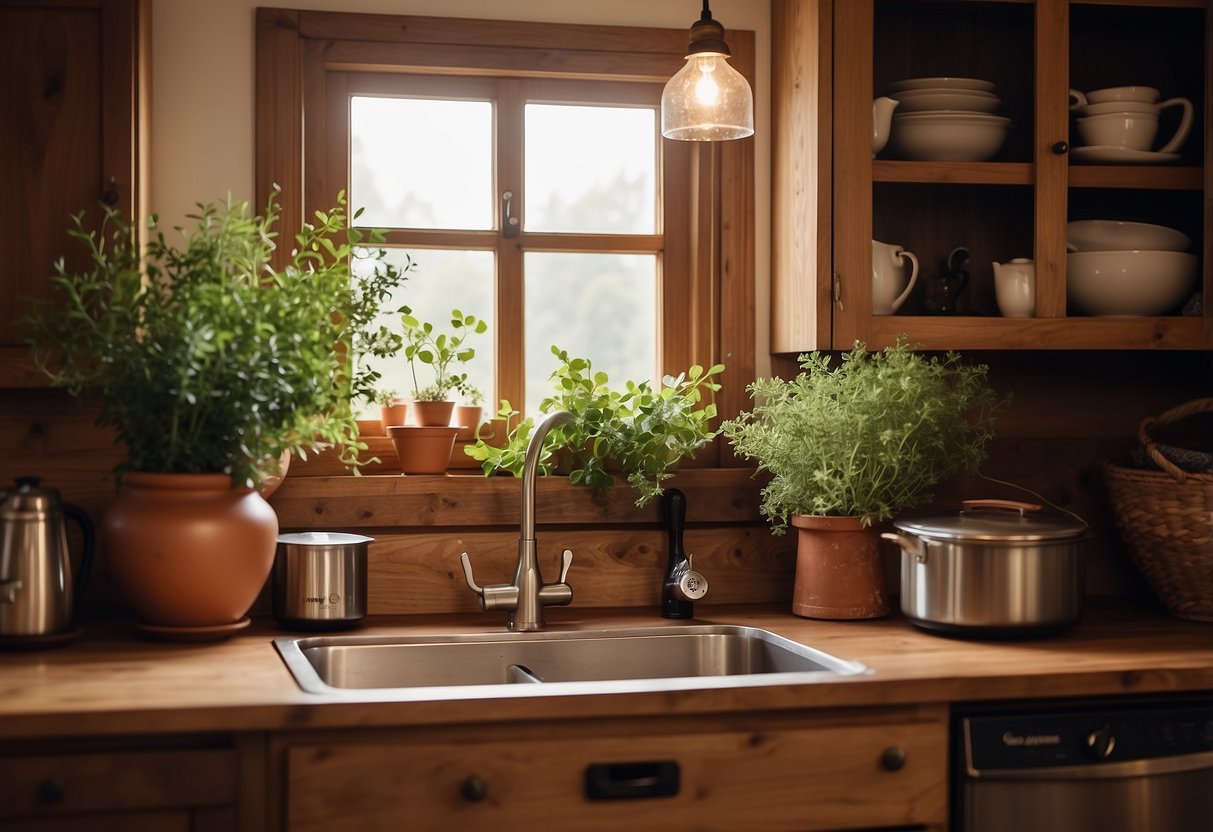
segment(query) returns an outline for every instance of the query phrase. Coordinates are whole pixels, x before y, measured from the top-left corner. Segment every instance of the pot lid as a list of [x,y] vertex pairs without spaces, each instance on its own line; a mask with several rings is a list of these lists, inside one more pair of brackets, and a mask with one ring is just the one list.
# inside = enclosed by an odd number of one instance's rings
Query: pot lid
[[368,542],[372,542],[374,538],[361,535],[336,532],[304,532],[300,533],[280,534],[276,540],[280,544],[324,547],[329,546],[341,546]]
[[999,500],[965,500],[963,510],[946,514],[898,519],[893,524],[898,530],[933,539],[996,542],[1030,542],[1054,540],[1074,540],[1084,537],[1089,531],[1087,524],[1077,517],[1043,512],[1041,505]]

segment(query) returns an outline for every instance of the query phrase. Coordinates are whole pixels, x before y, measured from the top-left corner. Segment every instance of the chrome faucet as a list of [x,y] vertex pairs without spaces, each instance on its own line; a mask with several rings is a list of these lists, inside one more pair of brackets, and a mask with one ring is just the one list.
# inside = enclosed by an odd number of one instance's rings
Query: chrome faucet
[[544,628],[543,607],[570,604],[573,591],[566,581],[572,558],[571,550],[563,549],[559,579],[556,583],[545,585],[538,565],[535,532],[535,481],[544,439],[554,426],[574,420],[573,413],[558,411],[547,416],[535,429],[528,442],[522,475],[521,518],[517,568],[512,583],[480,586],[475,582],[468,553],[462,553],[461,560],[467,585],[478,595],[482,611],[505,610],[510,612],[507,628],[518,631],[536,631]]

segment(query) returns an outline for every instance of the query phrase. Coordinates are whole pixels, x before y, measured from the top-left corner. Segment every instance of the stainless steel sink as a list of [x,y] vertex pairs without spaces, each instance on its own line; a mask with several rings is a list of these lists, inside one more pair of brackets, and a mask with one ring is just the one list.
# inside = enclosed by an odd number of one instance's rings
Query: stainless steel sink
[[433,636],[324,636],[275,639],[274,644],[299,685],[309,693],[335,694],[373,691],[395,699],[440,699],[664,690],[808,683],[836,676],[868,672],[863,664],[838,658],[760,629],[740,626],[692,625],[683,627]]

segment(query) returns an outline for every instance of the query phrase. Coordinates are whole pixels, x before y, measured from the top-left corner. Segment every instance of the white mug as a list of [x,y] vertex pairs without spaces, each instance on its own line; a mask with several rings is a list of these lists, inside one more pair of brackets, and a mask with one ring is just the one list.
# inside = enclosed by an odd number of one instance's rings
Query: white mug
[[1005,264],[993,263],[996,297],[1000,312],[1006,317],[1033,317],[1035,309],[1035,267],[1032,260],[1025,258],[1016,258]]
[[[919,272],[919,264],[915,255],[899,246],[872,240],[872,313],[878,315],[891,315],[905,302],[914,286]],[[906,281],[904,264],[907,259],[911,264],[911,272],[908,282]]]
[[1165,108],[1177,106],[1183,108],[1180,122],[1173,137],[1159,149],[1158,153],[1169,153],[1177,151],[1189,134],[1193,120],[1193,107],[1188,99],[1178,97],[1150,106],[1149,111],[1143,108],[1148,105],[1137,104],[1125,105],[1144,109],[1104,112],[1105,105],[1088,105],[1081,109],[1088,112],[1093,108],[1098,111],[1077,119],[1078,131],[1087,145],[1123,147],[1141,151],[1151,151],[1158,129],[1158,113]]
[[1123,86],[1096,90],[1087,93],[1071,88],[1069,92],[1070,105],[1071,109],[1090,104],[1098,104],[1112,102],[1127,102],[1154,103],[1158,99],[1160,92],[1155,88],[1143,86]]

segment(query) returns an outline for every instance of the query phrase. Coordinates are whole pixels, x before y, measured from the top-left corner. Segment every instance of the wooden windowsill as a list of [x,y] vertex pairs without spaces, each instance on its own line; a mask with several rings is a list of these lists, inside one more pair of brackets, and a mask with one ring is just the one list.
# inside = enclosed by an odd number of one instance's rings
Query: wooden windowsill
[[[385,529],[404,527],[516,527],[520,519],[521,480],[510,476],[485,477],[476,470],[438,475],[373,474],[360,476],[288,476],[271,499],[282,528]],[[610,492],[595,493],[583,486],[572,486],[566,477],[538,477],[536,484],[536,520],[542,525],[629,525],[662,523],[661,500],[654,500],[642,509],[635,506],[636,493],[619,478]],[[743,524],[765,523],[759,511],[761,479],[755,479],[750,468],[703,468],[680,471],[664,485],[682,490],[687,495],[687,519],[689,523]]]

